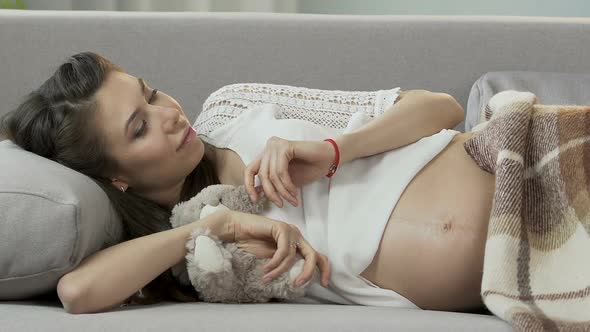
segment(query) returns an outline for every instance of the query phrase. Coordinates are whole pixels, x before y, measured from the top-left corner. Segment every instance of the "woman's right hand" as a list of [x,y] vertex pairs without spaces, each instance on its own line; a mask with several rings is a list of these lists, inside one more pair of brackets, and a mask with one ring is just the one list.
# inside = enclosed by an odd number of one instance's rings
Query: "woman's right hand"
[[[262,241],[267,241],[276,246],[276,250],[270,260],[265,264],[263,280],[267,277],[269,281],[281,275],[292,267],[296,261],[298,250],[305,260],[301,274],[296,279],[296,286],[303,284],[311,279],[313,275],[314,269],[317,264],[321,273],[321,282],[322,286],[327,287],[331,272],[329,263],[326,256],[315,251],[310,244],[306,241],[297,227],[288,223],[258,215],[234,211],[230,211],[230,223],[234,232],[234,242],[243,244],[250,241],[254,244]],[[299,242],[298,247],[290,247],[289,243]],[[248,251],[248,245],[246,245],[244,250]]]

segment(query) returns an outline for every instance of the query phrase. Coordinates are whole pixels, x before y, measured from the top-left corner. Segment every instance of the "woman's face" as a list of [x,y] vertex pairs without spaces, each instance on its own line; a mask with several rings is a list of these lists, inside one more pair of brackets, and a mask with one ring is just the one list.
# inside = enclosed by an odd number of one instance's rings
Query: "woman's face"
[[[179,200],[180,194],[185,178],[200,162],[204,154],[204,144],[198,137],[178,149],[187,130],[191,125],[182,108],[175,99],[159,90],[147,104],[154,88],[147,81],[143,88],[138,78],[128,74],[114,71],[109,73],[96,95],[99,105],[97,124],[106,141],[107,154],[118,162],[120,168],[113,178],[113,184],[118,190],[122,185],[125,190],[130,186],[137,194],[172,208]],[[136,115],[129,121],[136,110]]]

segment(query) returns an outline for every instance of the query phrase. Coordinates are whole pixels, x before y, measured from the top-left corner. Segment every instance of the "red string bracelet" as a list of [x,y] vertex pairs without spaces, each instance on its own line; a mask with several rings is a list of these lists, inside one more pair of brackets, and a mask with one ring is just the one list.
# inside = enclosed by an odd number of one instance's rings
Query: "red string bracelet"
[[336,143],[333,139],[328,138],[328,139],[323,140],[332,143],[333,146],[335,150],[336,154],[334,163],[330,166],[329,171],[329,172],[326,176],[329,178],[333,176],[335,173],[339,165],[340,157],[339,149],[337,144]]

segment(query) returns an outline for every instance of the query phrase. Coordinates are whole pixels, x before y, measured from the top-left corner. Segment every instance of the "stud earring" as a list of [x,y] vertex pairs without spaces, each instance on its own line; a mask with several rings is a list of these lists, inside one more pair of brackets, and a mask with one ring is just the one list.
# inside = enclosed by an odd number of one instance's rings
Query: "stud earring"
[[[120,186],[120,190],[123,192],[125,192],[125,190],[123,186]],[[113,182],[117,179],[111,179],[112,183]]]

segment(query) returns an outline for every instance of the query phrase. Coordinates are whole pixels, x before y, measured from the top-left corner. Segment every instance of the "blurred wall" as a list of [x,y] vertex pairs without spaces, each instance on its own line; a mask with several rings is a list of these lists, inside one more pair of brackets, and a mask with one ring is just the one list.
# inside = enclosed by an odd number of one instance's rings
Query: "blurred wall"
[[24,0],[27,9],[119,10],[156,11],[236,11],[281,12],[331,14],[353,14],[434,15],[482,15],[537,16],[590,16],[590,0],[435,0]]
[[297,4],[298,0],[24,0],[27,9],[38,10],[110,10],[133,11],[245,11],[268,12],[296,12]]
[[298,0],[298,11],[303,13],[342,14],[399,14],[428,15],[483,15],[538,16],[590,16],[590,0],[489,0],[485,1],[481,0],[342,0],[336,1]]

